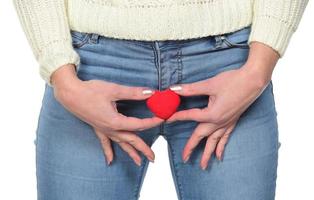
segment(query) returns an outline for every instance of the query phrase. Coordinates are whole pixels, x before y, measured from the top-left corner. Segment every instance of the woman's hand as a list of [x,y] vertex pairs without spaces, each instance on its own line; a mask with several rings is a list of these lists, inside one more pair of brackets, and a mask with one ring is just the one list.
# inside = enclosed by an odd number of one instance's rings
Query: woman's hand
[[74,65],[65,65],[56,70],[53,74],[51,79],[54,90],[54,94],[57,100],[66,108],[79,118],[89,124],[93,127],[98,138],[100,139],[108,163],[109,165],[113,158],[113,152],[111,147],[110,140],[117,142],[123,150],[127,152],[137,165],[141,165],[141,159],[136,150],[138,150],[144,154],[150,161],[154,161],[154,153],[151,149],[135,132],[154,127],[165,121],[157,117],[141,119],[133,117],[128,117],[121,114],[117,110],[115,101],[120,100],[143,100],[149,97],[154,92],[148,88],[140,87],[132,87],[121,85],[115,83],[98,80],[81,81],[76,75]]
[[196,108],[176,112],[166,121],[169,123],[178,120],[194,120],[200,122],[185,146],[182,155],[184,162],[188,160],[193,150],[203,138],[207,137],[206,145],[200,163],[202,169],[206,169],[211,156],[214,151],[218,159],[221,160],[225,145],[227,144],[228,138],[235,126],[240,116],[256,99],[263,91],[271,79],[271,75],[274,67],[279,57],[277,53],[269,47],[263,44],[254,41],[251,45],[249,57],[245,65],[238,69],[230,70],[221,73],[211,78],[197,82],[173,86],[170,88],[180,95],[184,96],[205,95],[209,96],[208,106],[202,109]]

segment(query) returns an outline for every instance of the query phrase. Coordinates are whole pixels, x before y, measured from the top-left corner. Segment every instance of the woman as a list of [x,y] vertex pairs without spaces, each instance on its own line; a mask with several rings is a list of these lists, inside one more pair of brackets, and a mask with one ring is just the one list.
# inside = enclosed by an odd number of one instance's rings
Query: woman
[[[226,200],[272,200],[275,196],[279,142],[276,112],[271,75],[279,58],[283,56],[292,35],[296,29],[308,0],[243,0],[239,1],[223,0],[161,0],[157,1],[87,0],[15,0],[14,4],[24,31],[40,66],[40,74],[46,84],[36,134],[36,164],[38,199],[49,200],[74,199],[78,200],[119,199],[138,199],[149,161],[153,162],[155,156],[150,147],[161,134],[167,141],[170,163],[178,199],[203,200],[207,199]],[[176,112],[167,121],[157,117],[146,107],[145,102],[156,90],[164,90],[169,88],[181,96],[181,103]]]

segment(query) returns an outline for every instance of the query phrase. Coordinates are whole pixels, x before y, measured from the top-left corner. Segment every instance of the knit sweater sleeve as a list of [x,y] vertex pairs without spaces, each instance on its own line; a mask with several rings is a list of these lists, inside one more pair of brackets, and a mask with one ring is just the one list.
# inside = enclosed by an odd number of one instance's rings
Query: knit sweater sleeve
[[271,47],[279,53],[281,58],[285,52],[291,37],[296,30],[303,14],[305,8],[309,0],[254,0],[253,11],[253,15],[252,28],[249,40],[249,42],[256,41],[261,42]]
[[23,30],[30,45],[34,55],[39,64],[39,73],[41,77],[48,85],[52,86],[51,81],[51,75],[55,70],[65,64],[73,63],[76,67],[80,61],[79,56],[72,47],[72,42],[66,11],[65,0],[13,0],[13,3]]

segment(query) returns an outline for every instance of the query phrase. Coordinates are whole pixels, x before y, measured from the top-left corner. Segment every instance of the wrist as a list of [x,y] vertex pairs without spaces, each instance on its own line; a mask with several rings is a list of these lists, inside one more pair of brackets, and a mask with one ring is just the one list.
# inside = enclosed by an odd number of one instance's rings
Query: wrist
[[82,81],[77,77],[75,65],[73,64],[67,64],[60,67],[52,73],[51,78],[52,87],[53,87],[56,98],[57,97],[60,99],[66,96],[76,90],[79,86]]
[[68,86],[72,85],[73,82],[78,82],[79,80],[76,74],[76,66],[73,64],[68,64],[64,65],[55,70],[51,75],[51,83],[54,88],[65,87],[63,86]]
[[252,42],[250,46],[250,50],[248,58],[244,66],[242,67],[246,74],[250,76],[251,80],[261,87],[263,87],[267,85],[271,79],[273,71],[279,58],[278,53],[270,47],[262,43],[258,42]]
[[257,88],[264,88],[268,83],[271,79],[271,74],[267,71],[263,70],[263,68],[253,64],[246,63],[241,69],[245,77],[246,77],[250,84],[254,85]]
[[272,71],[274,68],[280,57],[279,57],[278,53],[269,46],[259,42],[253,42],[250,44],[250,48],[249,55],[247,61],[248,65],[251,65],[256,66],[260,68],[264,68],[264,70]]

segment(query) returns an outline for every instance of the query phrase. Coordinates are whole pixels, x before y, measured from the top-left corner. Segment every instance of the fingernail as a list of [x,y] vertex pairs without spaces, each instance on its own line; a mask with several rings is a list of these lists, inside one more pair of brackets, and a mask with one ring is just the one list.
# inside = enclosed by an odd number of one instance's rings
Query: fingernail
[[222,151],[219,151],[217,157],[217,158],[220,162],[222,159]]
[[109,160],[107,160],[107,165],[110,165],[111,163],[111,161]]
[[208,165],[203,165],[205,166],[201,166],[202,170],[206,170],[207,166]]
[[148,160],[154,163],[154,158],[150,156],[148,156]]
[[141,92],[145,95],[148,94],[152,94],[153,92],[153,91],[149,89],[146,89]]
[[182,90],[182,87],[178,85],[174,85],[176,86],[172,86],[169,88],[173,91],[177,91]]
[[220,160],[220,152],[219,152],[215,154],[217,155],[216,156],[217,160],[221,161]]
[[189,160],[190,156],[191,155],[189,155],[185,157],[184,162],[185,163]]
[[141,166],[141,160],[139,160],[135,163],[139,166]]
[[222,161],[223,157],[223,152],[221,152],[220,157],[220,161]]

